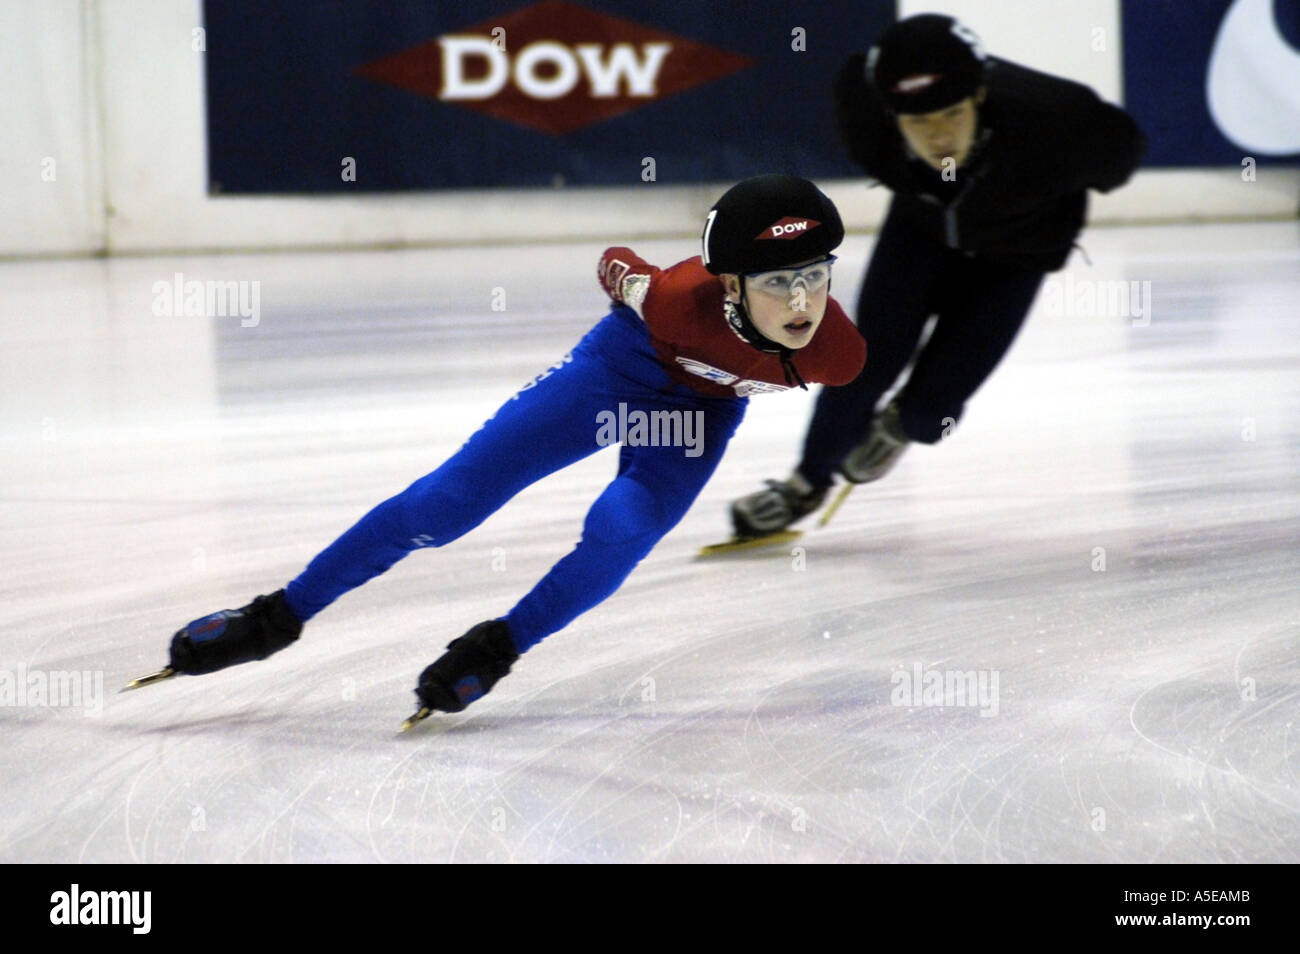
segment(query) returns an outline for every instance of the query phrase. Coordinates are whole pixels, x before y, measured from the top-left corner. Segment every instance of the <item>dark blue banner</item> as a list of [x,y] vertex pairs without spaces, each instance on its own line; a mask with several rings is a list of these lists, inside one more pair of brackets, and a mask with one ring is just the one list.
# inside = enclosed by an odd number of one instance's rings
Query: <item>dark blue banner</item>
[[331,193],[478,187],[619,184],[727,180],[777,170],[817,178],[859,175],[834,136],[830,90],[833,75],[849,54],[863,51],[894,18],[894,0],[786,4],[546,0],[526,5],[470,0],[454,3],[359,3],[352,0],[280,0],[272,4],[238,0],[206,3],[209,191],[227,193]]
[[1125,105],[1148,135],[1147,166],[1239,165],[1247,155],[1261,162],[1295,162],[1300,156],[1300,0],[1123,0],[1122,14]]

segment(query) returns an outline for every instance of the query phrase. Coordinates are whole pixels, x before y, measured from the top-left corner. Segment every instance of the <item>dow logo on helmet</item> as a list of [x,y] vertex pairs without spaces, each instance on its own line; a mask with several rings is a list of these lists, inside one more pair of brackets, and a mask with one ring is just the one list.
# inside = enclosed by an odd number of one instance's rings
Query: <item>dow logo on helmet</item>
[[894,93],[915,93],[927,88],[942,78],[942,74],[918,74],[901,79],[893,88]]
[[765,228],[754,238],[758,240],[765,239],[790,239],[795,238],[821,225],[819,221],[806,218],[785,217]]

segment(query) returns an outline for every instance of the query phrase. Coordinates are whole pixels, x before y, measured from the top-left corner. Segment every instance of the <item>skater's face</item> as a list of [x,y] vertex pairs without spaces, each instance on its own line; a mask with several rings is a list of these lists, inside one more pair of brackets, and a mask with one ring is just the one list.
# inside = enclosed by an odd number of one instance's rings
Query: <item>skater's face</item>
[[922,114],[900,114],[896,117],[900,132],[913,152],[934,169],[943,171],[946,158],[952,160],[951,168],[961,167],[969,157],[978,128],[978,106],[983,100],[985,92],[981,89],[977,94],[941,110]]
[[830,257],[792,264],[789,268],[748,276],[721,275],[728,300],[735,302],[741,301],[741,281],[745,281],[745,301],[750,319],[764,336],[791,349],[801,349],[811,341],[824,315],[829,291],[831,264],[835,257]]

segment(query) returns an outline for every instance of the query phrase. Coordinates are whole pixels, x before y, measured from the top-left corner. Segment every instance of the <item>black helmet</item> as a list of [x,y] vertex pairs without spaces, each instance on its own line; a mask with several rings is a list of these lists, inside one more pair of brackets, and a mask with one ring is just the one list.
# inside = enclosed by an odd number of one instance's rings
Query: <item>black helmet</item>
[[713,274],[745,274],[776,269],[827,255],[843,241],[844,229],[834,203],[810,181],[794,176],[770,174],[746,179],[733,186],[714,204],[707,217],[702,237],[704,266]]
[[887,29],[867,54],[865,78],[874,85],[890,109],[899,114],[927,113],[939,110],[972,96],[984,82],[985,54],[977,35],[952,17],[936,14],[921,14],[898,21]]

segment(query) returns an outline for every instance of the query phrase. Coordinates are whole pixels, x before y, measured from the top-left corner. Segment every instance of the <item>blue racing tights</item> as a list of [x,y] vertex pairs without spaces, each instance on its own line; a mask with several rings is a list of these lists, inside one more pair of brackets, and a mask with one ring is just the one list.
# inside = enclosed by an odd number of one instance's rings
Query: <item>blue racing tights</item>
[[287,587],[288,607],[305,622],[346,592],[379,575],[413,550],[446,545],[476,527],[520,491],[542,478],[601,449],[610,438],[609,422],[618,418],[636,422],[636,410],[667,423],[677,411],[674,434],[692,438],[691,445],[657,446],[633,438],[620,447],[618,473],[588,511],[579,542],[504,616],[521,653],[610,596],[656,543],[681,520],[712,474],[747,407],[747,398],[710,398],[671,381],[655,355],[640,317],[618,306],[583,338],[571,354],[514,395],[447,462],[374,508],[321,553]]

